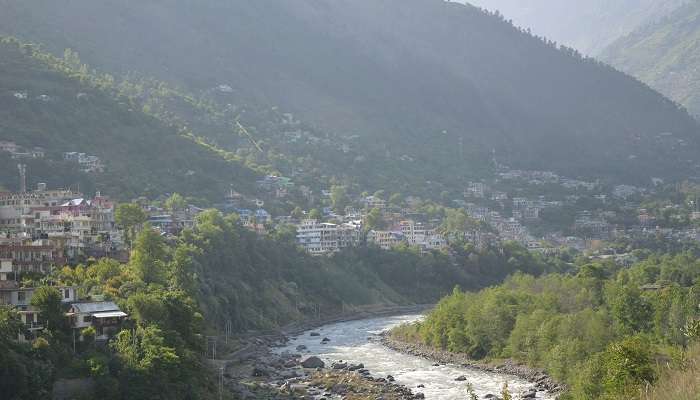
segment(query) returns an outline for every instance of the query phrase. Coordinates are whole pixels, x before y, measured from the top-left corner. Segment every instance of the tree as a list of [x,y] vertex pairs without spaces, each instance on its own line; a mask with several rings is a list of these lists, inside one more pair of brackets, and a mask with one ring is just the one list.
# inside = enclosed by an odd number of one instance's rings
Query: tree
[[179,211],[185,209],[187,205],[185,198],[178,193],[173,193],[165,202],[165,208],[171,211]]
[[404,202],[403,196],[399,193],[395,193],[390,196],[388,201],[390,205],[392,205],[398,207],[403,206]]
[[139,205],[132,203],[122,203],[117,206],[115,212],[115,223],[125,232],[125,241],[131,245],[131,239],[134,235],[135,228],[144,223],[147,219],[147,215]]
[[31,305],[39,310],[41,319],[46,323],[47,329],[57,332],[64,330],[67,326],[62,303],[62,298],[61,294],[56,288],[47,286],[41,286],[35,290],[31,298]]
[[611,300],[611,311],[615,319],[627,333],[646,331],[649,327],[653,317],[653,310],[650,304],[642,295],[640,291],[636,286],[626,285],[617,292]]
[[165,283],[167,260],[167,247],[163,238],[154,230],[148,226],[142,230],[134,242],[134,248],[131,257],[130,263],[138,279],[147,284],[156,283],[163,284]]
[[385,222],[382,215],[381,211],[377,208],[373,208],[373,209],[369,211],[365,219],[365,226],[366,230],[379,230],[385,228]]
[[604,368],[605,374],[603,378],[603,385],[607,393],[620,396],[623,398],[632,398],[632,395],[637,392],[638,387],[647,384],[652,384],[656,378],[653,363],[652,347],[648,341],[638,336],[634,336],[622,340],[622,341],[609,345],[604,355]]
[[333,208],[336,213],[342,213],[349,203],[350,201],[345,187],[343,186],[335,185],[331,187],[331,203]]
[[8,342],[14,341],[22,330],[24,326],[18,313],[12,308],[8,306],[0,306],[0,345],[10,343]]
[[293,218],[298,220],[302,218],[304,214],[303,215],[303,210],[298,206],[292,210],[291,215]]
[[309,212],[309,219],[320,221],[322,218],[322,214],[318,209],[314,209]]

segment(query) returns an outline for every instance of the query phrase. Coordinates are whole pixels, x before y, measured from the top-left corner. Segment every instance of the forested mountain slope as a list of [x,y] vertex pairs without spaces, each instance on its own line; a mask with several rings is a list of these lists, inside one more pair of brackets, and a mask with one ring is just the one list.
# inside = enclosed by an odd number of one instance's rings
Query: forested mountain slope
[[[61,62],[13,41],[6,40],[0,44],[0,140],[13,141],[26,148],[37,146],[47,149],[44,159],[23,160],[28,166],[29,183],[32,187],[38,182],[46,182],[51,187],[72,187],[89,193],[96,189],[121,199],[131,199],[142,194],[151,197],[170,192],[181,191],[193,196],[218,200],[232,183],[241,188],[252,187],[256,174],[240,164],[225,160],[215,153],[137,109],[133,109],[126,101],[118,101],[100,89],[60,72]],[[81,152],[100,157],[106,166],[103,173],[82,173],[77,164],[64,161],[62,152]],[[0,184],[13,191],[18,188],[17,160],[11,159],[9,153],[0,153]]]
[[694,115],[700,115],[700,73],[698,69],[700,62],[700,2],[691,2],[656,23],[647,25],[620,39],[613,43],[602,53],[601,58],[612,65],[638,78],[672,99],[684,105]]
[[612,42],[636,29],[647,22],[661,17],[687,2],[687,0],[586,0],[468,0],[472,4],[493,11],[497,10],[508,19],[513,19],[514,24],[531,29],[536,34],[563,43],[589,55],[596,55]]
[[566,49],[560,50],[517,29],[496,16],[489,15],[473,7],[436,0],[338,1],[320,0],[222,1],[162,0],[113,2],[78,0],[69,2],[1,0],[0,30],[47,44],[51,50],[76,49],[89,64],[116,74],[137,71],[199,92],[225,84],[230,86],[237,100],[280,107],[325,133],[321,140],[343,149],[342,155],[313,168],[346,171],[376,185],[408,181],[413,188],[439,181],[453,186],[467,174],[478,174],[490,168],[493,149],[498,161],[514,167],[548,169],[575,176],[614,177],[647,182],[650,176],[685,178],[696,167],[698,128],[693,120],[669,101],[633,79]]

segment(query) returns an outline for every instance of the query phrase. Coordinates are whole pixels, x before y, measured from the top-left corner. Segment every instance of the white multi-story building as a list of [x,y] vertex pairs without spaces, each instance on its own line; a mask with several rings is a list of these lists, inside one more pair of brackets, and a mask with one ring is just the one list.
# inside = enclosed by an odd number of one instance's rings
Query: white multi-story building
[[377,231],[373,230],[367,233],[367,242],[374,244],[384,250],[388,250],[405,242],[405,239],[402,233],[398,231]]
[[309,252],[314,255],[319,255],[333,253],[343,248],[353,246],[359,242],[361,234],[360,224],[356,222],[347,223],[339,225],[338,224],[318,222],[317,220],[303,220],[297,227],[297,242]]

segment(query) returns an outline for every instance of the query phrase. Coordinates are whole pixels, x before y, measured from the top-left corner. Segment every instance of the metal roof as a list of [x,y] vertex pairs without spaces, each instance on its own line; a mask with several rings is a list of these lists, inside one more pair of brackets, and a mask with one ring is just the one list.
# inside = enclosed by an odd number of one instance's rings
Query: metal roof
[[76,313],[97,313],[104,312],[121,311],[119,307],[115,303],[110,301],[104,302],[75,303],[72,306]]

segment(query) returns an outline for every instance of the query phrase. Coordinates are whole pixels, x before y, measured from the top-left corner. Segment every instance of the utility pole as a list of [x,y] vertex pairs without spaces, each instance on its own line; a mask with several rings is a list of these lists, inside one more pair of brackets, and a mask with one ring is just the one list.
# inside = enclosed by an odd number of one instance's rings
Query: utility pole
[[220,367],[219,384],[219,400],[222,400],[223,394],[223,374],[224,368],[222,367]]
[[228,344],[229,337],[232,333],[232,321],[229,319],[228,318],[225,324],[225,343]]

